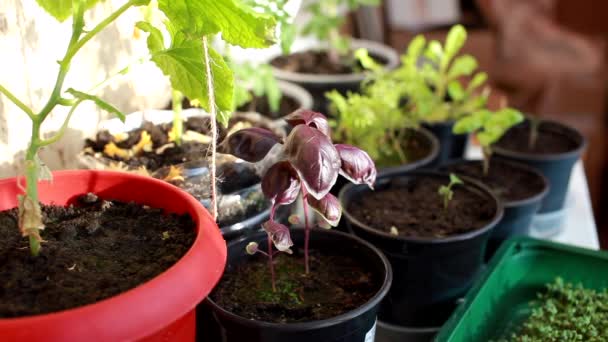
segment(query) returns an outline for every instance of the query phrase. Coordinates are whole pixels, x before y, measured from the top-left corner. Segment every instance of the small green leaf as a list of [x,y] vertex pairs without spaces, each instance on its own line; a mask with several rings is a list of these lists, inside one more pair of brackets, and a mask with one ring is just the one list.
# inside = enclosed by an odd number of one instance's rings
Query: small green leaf
[[476,59],[470,55],[464,55],[456,58],[453,63],[448,73],[448,78],[453,79],[457,78],[461,76],[470,76],[477,67],[478,65]]
[[463,182],[459,177],[452,173],[450,173],[450,184],[463,184]]
[[382,69],[381,65],[374,60],[369,54],[367,50],[368,49],[360,48],[355,51],[354,55],[355,57],[361,64],[365,69],[374,71],[378,71]]
[[136,27],[141,30],[150,34],[147,39],[147,45],[149,50],[151,54],[153,54],[165,49],[165,45],[164,41],[163,36],[160,30],[156,28],[147,22],[140,21],[136,23]]
[[485,83],[488,77],[488,75],[484,72],[478,72],[469,83],[467,86],[467,91],[469,92],[477,88]]
[[[181,92],[191,100],[198,100],[204,110],[210,111],[210,105],[208,100],[207,83],[205,72],[206,67],[203,57],[202,42],[197,38],[189,38],[177,31],[169,48],[153,53],[152,58],[165,75],[169,76],[173,88]],[[219,111],[233,111],[234,78],[232,72],[220,54],[210,48],[211,69],[215,91],[215,100]]]
[[262,48],[270,46],[276,41],[275,34],[276,21],[273,17],[263,14],[257,13],[240,1],[234,0],[158,0],[159,7],[176,27],[189,35],[196,37],[221,33],[224,40],[228,43],[246,48]]
[[462,134],[469,133],[473,132],[482,128],[487,119],[493,114],[487,110],[480,110],[473,113],[458,120],[453,127],[453,133],[458,134]]
[[466,94],[465,94],[464,90],[459,81],[455,80],[450,82],[447,89],[449,94],[453,101],[459,101],[463,99]]
[[445,43],[445,53],[444,59],[441,61],[447,66],[452,58],[458,53],[464,44],[467,38],[467,33],[465,29],[462,25],[455,25],[449,30]]
[[119,118],[123,123],[126,118],[124,114],[119,110],[113,106],[103,100],[97,96],[78,91],[70,87],[66,92],[79,99],[92,101],[100,108],[114,115]]
[[438,62],[443,58],[443,49],[440,42],[436,40],[431,40],[433,41],[430,41],[425,51],[424,55],[432,61],[437,63]]
[[[64,21],[72,15],[72,11],[73,9],[72,4],[73,0],[36,0],[39,6],[41,7],[48,13],[60,22]],[[86,0],[86,8],[90,8],[100,0]]]
[[297,29],[295,25],[291,24],[283,23],[281,26],[280,39],[280,43],[283,54],[289,54],[294,41],[297,35]]

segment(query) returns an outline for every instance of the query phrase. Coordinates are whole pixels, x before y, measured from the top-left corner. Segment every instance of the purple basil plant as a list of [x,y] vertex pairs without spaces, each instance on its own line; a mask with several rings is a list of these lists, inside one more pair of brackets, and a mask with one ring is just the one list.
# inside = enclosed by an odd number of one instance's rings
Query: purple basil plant
[[[307,110],[297,110],[284,118],[293,128],[284,141],[270,131],[260,128],[249,128],[240,130],[229,136],[220,147],[221,152],[228,153],[249,162],[265,165],[262,180],[262,191],[271,202],[270,219],[262,225],[268,236],[268,251],[264,252],[257,249],[257,244],[253,243],[247,246],[247,252],[251,254],[258,252],[268,256],[273,288],[275,290],[275,278],[272,258],[275,253],[282,252],[292,253],[290,249],[293,245],[288,227],[274,220],[277,206],[292,204],[301,193],[305,220],[305,238],[304,253],[306,274],[309,274],[309,236],[311,228],[308,221],[308,207],[310,206],[321,215],[330,226],[336,226],[340,220],[342,209],[337,198],[329,192],[340,174],[355,184],[366,184],[372,188],[376,178],[376,167],[367,153],[353,146],[342,144],[333,144],[327,120],[323,114]],[[278,250],[273,252],[272,245]]]

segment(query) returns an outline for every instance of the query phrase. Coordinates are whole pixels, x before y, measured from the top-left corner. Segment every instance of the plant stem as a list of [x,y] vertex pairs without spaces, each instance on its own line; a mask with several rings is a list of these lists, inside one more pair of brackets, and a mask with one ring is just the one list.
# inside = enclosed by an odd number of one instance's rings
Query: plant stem
[[4,95],[16,105],[24,112],[29,116],[31,120],[34,120],[34,116],[35,116],[31,109],[28,107],[7,89],[1,85],[0,86],[0,93],[4,94]]
[[538,136],[538,131],[540,123],[540,119],[539,119],[535,117],[529,117],[530,126],[529,143],[529,148],[532,149],[535,147]]
[[[38,187],[38,177],[39,171],[35,162],[35,158],[38,152],[39,147],[38,143],[40,130],[40,123],[33,119],[32,124],[32,139],[26,153],[25,173],[26,183],[26,196],[30,199],[34,206],[39,206]],[[40,249],[40,237],[38,232],[28,233],[31,256],[38,256]],[[24,231],[38,230],[38,227],[23,227]]]
[[41,140],[40,139],[37,145],[40,147],[43,147],[52,144],[56,142],[62,137],[64,133],[67,128],[69,121],[75,110],[84,100],[80,99],[72,106],[62,125],[55,135],[47,139]]
[[272,288],[273,292],[276,292],[276,282],[274,266],[273,261],[272,244],[273,246],[272,240],[270,234],[269,234],[267,239],[268,247],[268,252],[269,266],[271,274],[271,278]]
[[207,77],[208,98],[211,120],[211,131],[212,135],[211,150],[211,168],[210,172],[211,184],[211,197],[212,215],[214,219],[217,219],[217,201],[216,178],[216,170],[217,136],[217,109],[215,103],[215,97],[213,79],[213,75],[211,71],[211,62],[209,57],[207,36],[203,36],[202,40],[204,56],[206,79]]
[[482,146],[483,162],[483,172],[484,176],[488,176],[490,160],[492,152],[490,148],[491,147],[484,146],[483,148]]
[[309,246],[310,228],[308,216],[307,192],[302,185],[301,189],[303,205],[304,216],[305,224],[305,234],[304,249],[305,269],[305,273],[308,274],[310,270],[309,265]]
[[173,120],[173,124],[172,131],[174,135],[174,139],[177,145],[181,145],[182,140],[183,128],[183,123],[181,114],[182,110],[182,102],[184,97],[180,91],[173,89],[172,92],[172,98]]

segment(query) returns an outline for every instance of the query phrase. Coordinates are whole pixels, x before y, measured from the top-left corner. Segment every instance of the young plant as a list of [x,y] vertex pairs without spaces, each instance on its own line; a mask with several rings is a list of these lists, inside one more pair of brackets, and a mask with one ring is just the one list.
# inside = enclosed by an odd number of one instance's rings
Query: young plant
[[[367,153],[353,146],[341,144],[334,145],[331,139],[327,120],[323,114],[306,110],[298,110],[284,118],[293,128],[284,141],[267,130],[259,128],[249,128],[238,131],[228,137],[222,144],[222,151],[253,163],[259,163],[266,168],[262,180],[262,189],[264,194],[271,202],[270,219],[262,225],[268,236],[268,248],[267,253],[274,291],[275,281],[273,261],[273,244],[278,251],[289,253],[292,243],[288,227],[275,221],[275,213],[278,206],[292,204],[299,195],[302,195],[305,225],[304,259],[306,273],[309,274],[309,236],[311,227],[308,218],[309,206],[320,214],[330,226],[337,226],[341,216],[341,207],[337,198],[329,193],[339,174],[356,184],[366,184],[372,188],[376,177],[376,167]],[[249,252],[255,251],[251,246]]]
[[[171,80],[173,89],[180,91],[191,99],[197,99],[212,115],[212,129],[216,135],[215,119],[218,111],[223,122],[227,121],[226,112],[231,109],[234,83],[232,73],[222,58],[208,46],[208,38],[222,31],[225,41],[245,47],[266,47],[272,44],[274,19],[260,15],[235,0],[158,0],[159,9],[169,18],[164,22],[171,36],[171,45],[167,47],[160,31],[147,22],[139,22],[137,27],[150,33],[147,41],[152,59]],[[51,173],[38,157],[38,150],[57,141],[62,137],[75,110],[83,101],[92,101],[102,108],[124,120],[124,114],[94,95],[70,88],[64,91],[64,82],[69,71],[72,60],[84,45],[111,23],[132,7],[149,4],[150,0],[129,0],[92,28],[85,29],[84,12],[100,1],[94,0],[37,0],[38,4],[59,21],[72,18],[72,31],[64,56],[58,61],[59,67],[55,83],[46,104],[38,112],[27,106],[1,84],[0,91],[27,115],[32,124],[31,137],[25,156],[25,193],[19,196],[19,225],[22,236],[28,236],[31,254],[38,256],[42,239],[40,233],[44,228],[38,193],[38,180],[50,179]],[[50,114],[58,105],[71,107],[59,131],[50,138],[41,138],[41,127]],[[216,218],[215,190],[212,198],[213,206],[212,213]],[[215,168],[212,167],[212,188],[215,188]],[[117,74],[122,74],[129,69],[124,68]],[[107,82],[103,80],[95,89]],[[212,150],[215,155],[215,138]]]
[[282,94],[277,81],[273,73],[271,66],[266,64],[256,65],[249,63],[244,63],[240,64],[234,63],[230,63],[231,68],[234,72],[235,78],[235,109],[249,103],[248,110],[255,111],[256,103],[257,98],[266,97],[271,111],[274,112],[279,112]]
[[450,181],[448,185],[443,185],[438,189],[438,193],[442,198],[443,200],[444,210],[448,210],[449,204],[453,197],[453,192],[452,188],[456,185],[459,184],[463,184],[463,181],[454,174],[450,173],[449,177]]
[[345,96],[335,90],[324,94],[330,102],[331,111],[336,120],[331,122],[334,128],[333,135],[334,139],[358,146],[367,151],[374,160],[381,166],[387,166],[406,163],[409,159],[407,153],[403,148],[403,144],[410,129],[419,127],[420,119],[415,116],[417,112],[407,105],[402,105],[401,100],[404,96],[406,88],[401,86],[400,82],[391,76],[391,72],[383,69],[368,55],[366,50],[360,49],[355,52],[356,57],[364,67],[372,72],[361,85],[361,93],[349,93]]
[[526,320],[520,330],[511,335],[507,341],[608,341],[608,306],[608,289],[597,291],[585,288],[580,284],[576,285],[564,282],[561,278],[557,278],[553,283],[547,285],[546,291],[538,294],[538,299],[530,303],[532,307],[532,313]]
[[357,9],[361,6],[378,6],[380,0],[318,0],[305,7],[311,16],[309,21],[304,26],[302,32],[305,35],[312,35],[320,41],[329,41],[329,47],[328,55],[331,60],[336,63],[340,62],[341,58],[347,55],[350,50],[350,39],[342,35],[339,30],[344,22],[345,16],[339,13],[340,7],[347,7],[351,12]]
[[489,164],[492,152],[491,146],[502,137],[509,128],[523,121],[524,117],[519,111],[511,108],[504,108],[495,112],[485,109],[477,111],[468,116],[462,118],[457,121],[453,127],[453,133],[457,134],[474,133],[482,148],[483,158],[483,169],[484,175],[487,175],[489,170]]
[[[417,116],[429,122],[436,122],[456,120],[486,106],[488,94],[487,88],[480,91],[487,79],[487,74],[483,72],[476,72],[478,64],[475,58],[469,54],[458,55],[467,38],[467,33],[463,26],[457,25],[450,29],[443,47],[439,41],[433,40],[429,42],[421,35],[417,36],[411,41],[405,54],[401,56],[402,65],[389,75],[399,82],[400,86],[405,88],[406,97],[418,113]],[[471,77],[470,81],[466,84],[462,81],[462,77]]]

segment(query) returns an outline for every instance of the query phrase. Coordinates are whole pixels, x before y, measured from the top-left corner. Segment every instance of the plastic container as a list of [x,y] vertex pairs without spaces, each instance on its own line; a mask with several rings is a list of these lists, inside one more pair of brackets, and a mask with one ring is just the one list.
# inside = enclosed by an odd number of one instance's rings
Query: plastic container
[[583,287],[599,290],[608,287],[608,263],[608,252],[597,251],[541,240],[523,237],[518,237],[511,240],[501,247],[489,264],[487,269],[471,289],[462,303],[443,327],[435,341],[482,341],[497,340],[516,329],[531,313],[529,301],[536,299],[536,293],[544,291],[546,283],[553,283],[556,277],[561,277],[565,282],[582,283]]
[[[572,168],[581,155],[586,144],[585,138],[575,129],[554,121],[543,120],[539,126],[539,132],[546,131],[550,131],[574,142],[577,147],[570,151],[562,153],[548,154],[536,154],[513,151],[501,147],[500,142],[492,147],[496,156],[526,164],[538,170],[548,179],[550,186],[550,191],[543,200],[539,213],[543,214],[551,212],[559,211],[563,208],[569,184]],[[527,121],[525,123],[519,125],[528,125]]]
[[469,134],[462,134],[458,135],[453,133],[452,129],[454,125],[455,121],[445,121],[447,122],[425,123],[422,125],[437,137],[440,146],[437,158],[434,163],[436,165],[441,165],[449,160],[457,159],[461,159],[464,157],[469,138]]
[[[277,79],[294,83],[299,85],[307,90],[312,94],[314,101],[313,110],[328,114],[328,101],[325,96],[325,92],[335,89],[344,94],[348,91],[358,91],[360,84],[367,75],[361,72],[348,74],[337,74],[333,75],[327,74],[313,74],[299,73],[288,71],[273,67],[273,73]],[[352,39],[352,46],[353,50],[360,48],[366,48],[372,57],[378,58],[385,63],[385,68],[389,69],[393,69],[399,65],[399,56],[395,50],[390,47],[383,44],[367,40]],[[319,48],[320,46],[310,48]]]
[[[487,246],[486,259],[490,259],[503,242],[513,236],[530,236],[533,221],[542,203],[543,198],[546,196],[550,188],[547,179],[537,170],[527,165],[499,158],[492,158],[490,169],[494,167],[501,167],[501,164],[507,164],[511,169],[521,173],[527,173],[529,177],[536,177],[540,183],[544,184],[543,189],[527,198],[519,200],[502,200],[504,208],[504,215],[492,232]],[[482,167],[482,160],[452,160],[445,163],[441,170],[448,172],[459,165],[466,164],[478,165],[480,171]]]
[[[383,281],[378,291],[368,302],[356,309],[326,320],[297,323],[290,323],[282,324],[257,321],[238,316],[219,307],[210,298],[206,299],[204,304],[212,311],[220,326],[221,341],[228,342],[282,342],[286,341],[293,342],[327,341],[336,342],[369,342],[374,340],[377,313],[380,302],[388,292],[392,278],[392,272],[389,262],[383,254],[370,244],[354,236],[330,230],[320,230],[316,229],[310,235],[310,244],[317,249],[334,249],[338,246],[342,251],[347,251],[370,267]],[[227,268],[233,267],[245,258],[251,257],[245,253],[245,246],[251,241],[256,241],[261,245],[266,243],[267,234],[264,232],[253,236],[234,241],[228,245],[228,259]],[[292,229],[291,236],[295,245],[302,246],[304,238],[304,229]],[[200,340],[214,341],[211,335],[199,335]]]
[[[483,193],[495,203],[496,211],[493,219],[482,228],[462,234],[441,238],[419,238],[390,235],[358,221],[348,209],[350,202],[355,198],[359,198],[372,191],[366,186],[347,185],[341,192],[339,198],[343,208],[343,214],[348,227],[358,236],[371,243],[382,251],[388,258],[394,271],[393,286],[380,307],[379,319],[388,324],[414,328],[429,328],[440,326],[449,316],[456,305],[458,298],[464,295],[483,266],[486,244],[493,228],[502,217],[503,209],[497,198],[483,185],[473,180],[466,179],[466,186],[473,190]],[[376,182],[375,191],[380,191],[392,184],[405,185],[411,180],[420,177],[435,177],[443,179],[448,183],[448,174],[428,171],[415,171],[397,176],[380,176]]]
[[[174,265],[156,277],[132,289],[110,298],[91,304],[72,309],[46,314],[0,320],[0,335],[2,341],[162,341],[193,341],[195,334],[195,307],[213,288],[221,276],[226,260],[226,245],[215,223],[208,212],[191,196],[168,183],[147,177],[121,172],[86,170],[53,172],[53,183],[45,182],[38,183],[41,203],[61,205],[72,203],[79,195],[92,192],[103,198],[135,202],[177,213],[189,213],[197,224],[197,236],[190,250]],[[0,211],[17,206],[17,195],[22,193],[15,178],[0,180]]]

